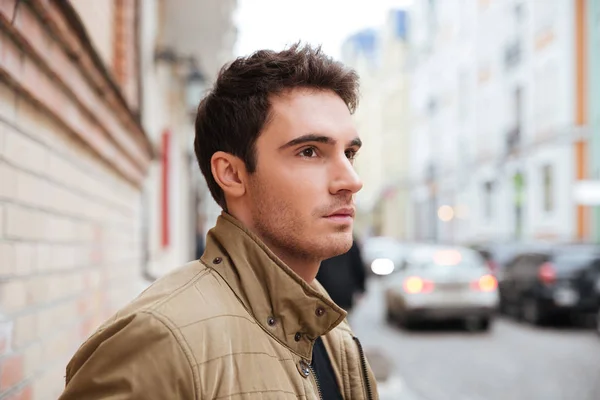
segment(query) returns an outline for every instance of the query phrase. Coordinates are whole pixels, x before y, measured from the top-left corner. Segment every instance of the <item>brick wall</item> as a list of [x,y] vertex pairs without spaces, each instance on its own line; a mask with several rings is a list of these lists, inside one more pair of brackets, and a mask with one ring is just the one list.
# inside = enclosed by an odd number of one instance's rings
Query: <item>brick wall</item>
[[107,66],[112,64],[114,53],[114,41],[115,31],[114,26],[115,0],[103,0],[99,1],[79,0],[72,0],[71,3],[74,8],[86,27],[86,30],[97,52]]
[[[80,344],[98,325],[139,292],[141,256],[140,229],[140,177],[144,176],[149,157],[142,136],[138,136],[131,112],[115,97],[114,88],[88,58],[85,47],[73,33],[55,3],[32,0],[15,7],[16,1],[0,0],[0,399],[56,399],[63,389],[66,363]],[[80,52],[76,58],[64,57],[68,46]],[[91,62],[85,69],[75,63]],[[55,25],[43,25],[40,21],[49,21]]]
[[0,393],[25,385],[33,385],[33,398],[53,399],[62,388],[65,363],[80,342],[106,318],[135,294],[140,273],[140,250],[138,222],[139,191],[110,170],[48,118],[39,112],[4,84],[0,83],[0,316],[3,320],[0,330]]
[[136,43],[137,39],[136,35],[137,29],[135,18],[136,5],[135,0],[115,0],[114,7],[114,34],[113,70],[115,77],[121,88],[127,100],[133,109],[138,109],[139,103],[137,98],[138,80],[137,68],[138,62],[138,53],[131,50],[136,47]]

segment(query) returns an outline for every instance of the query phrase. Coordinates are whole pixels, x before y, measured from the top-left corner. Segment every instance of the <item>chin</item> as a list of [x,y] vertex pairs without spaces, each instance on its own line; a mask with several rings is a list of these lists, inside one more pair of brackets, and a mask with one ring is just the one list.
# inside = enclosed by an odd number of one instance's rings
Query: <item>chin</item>
[[345,253],[349,251],[351,247],[353,242],[353,238],[352,231],[347,232],[339,232],[324,238],[323,243],[326,243],[326,247],[325,251],[326,255],[325,259],[340,255]]

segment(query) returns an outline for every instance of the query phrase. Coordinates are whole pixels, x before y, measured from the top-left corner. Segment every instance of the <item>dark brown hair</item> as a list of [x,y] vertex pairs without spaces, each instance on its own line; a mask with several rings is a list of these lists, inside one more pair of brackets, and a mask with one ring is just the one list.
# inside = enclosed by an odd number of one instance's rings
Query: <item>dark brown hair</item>
[[358,105],[358,77],[355,72],[324,54],[320,47],[302,46],[298,43],[280,52],[261,50],[247,57],[238,58],[229,65],[222,68],[212,89],[199,105],[196,118],[194,147],[198,163],[213,197],[220,206],[227,209],[224,194],[211,173],[211,158],[216,151],[225,151],[243,160],[249,174],[256,170],[256,155],[255,142],[268,120],[271,106],[270,99],[274,96],[295,88],[307,88],[333,91],[345,102],[352,114]]

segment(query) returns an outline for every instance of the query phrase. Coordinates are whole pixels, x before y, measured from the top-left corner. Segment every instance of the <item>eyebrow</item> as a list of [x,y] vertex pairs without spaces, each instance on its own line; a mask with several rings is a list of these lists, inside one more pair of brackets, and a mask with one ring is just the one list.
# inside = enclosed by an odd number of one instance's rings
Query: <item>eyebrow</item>
[[[314,134],[307,134],[296,138],[286,143],[279,148],[280,150],[299,145],[307,143],[314,142],[322,143],[330,145],[337,143],[337,141],[331,137],[322,135]],[[360,138],[355,138],[348,143],[348,146],[351,147],[355,146],[360,148],[362,146],[362,142]]]

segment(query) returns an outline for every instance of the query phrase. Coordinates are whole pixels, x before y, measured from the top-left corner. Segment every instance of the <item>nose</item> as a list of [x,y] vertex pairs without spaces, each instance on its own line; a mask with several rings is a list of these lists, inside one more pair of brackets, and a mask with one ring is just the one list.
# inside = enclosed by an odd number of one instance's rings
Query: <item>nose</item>
[[330,194],[338,194],[341,192],[349,192],[350,194],[354,194],[361,190],[363,186],[363,183],[350,160],[344,155],[340,160],[334,163],[332,177],[330,187]]

